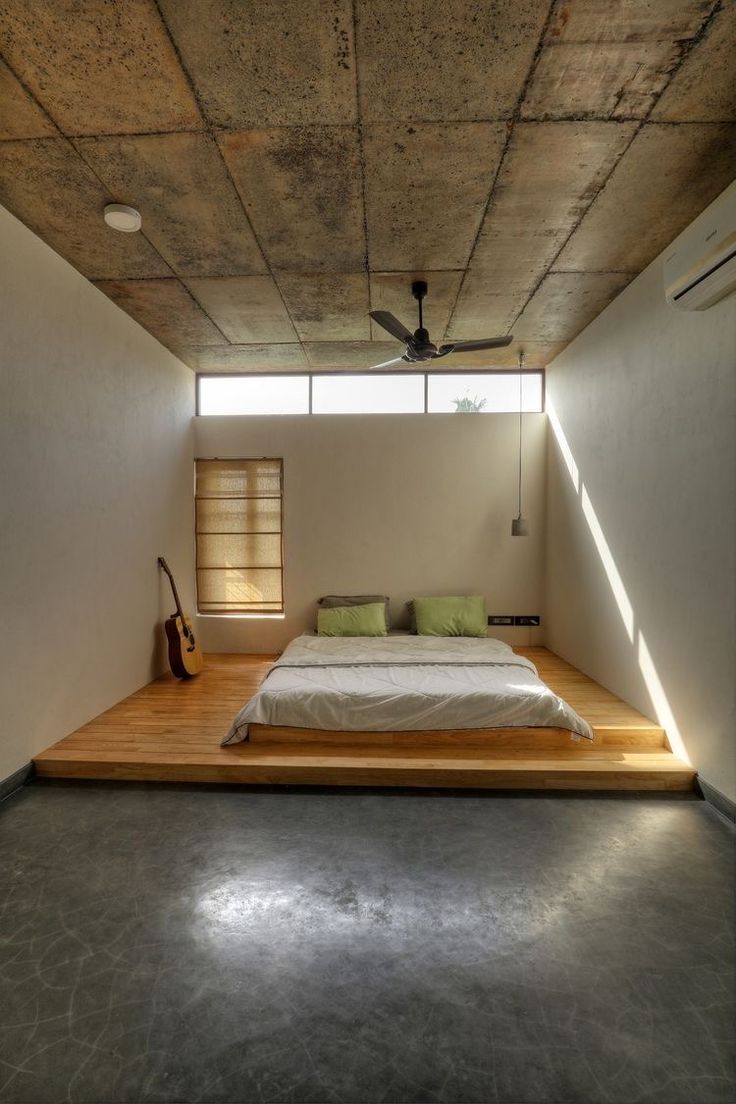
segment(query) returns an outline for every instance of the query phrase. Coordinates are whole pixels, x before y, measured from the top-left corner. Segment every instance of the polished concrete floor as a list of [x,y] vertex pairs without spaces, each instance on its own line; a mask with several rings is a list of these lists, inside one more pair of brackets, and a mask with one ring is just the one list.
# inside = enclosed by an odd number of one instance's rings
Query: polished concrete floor
[[0,1100],[26,1104],[138,1102],[543,1102],[695,1104],[736,1100],[734,1073],[734,830],[704,802],[683,799],[236,790],[124,785],[35,783],[0,805]]

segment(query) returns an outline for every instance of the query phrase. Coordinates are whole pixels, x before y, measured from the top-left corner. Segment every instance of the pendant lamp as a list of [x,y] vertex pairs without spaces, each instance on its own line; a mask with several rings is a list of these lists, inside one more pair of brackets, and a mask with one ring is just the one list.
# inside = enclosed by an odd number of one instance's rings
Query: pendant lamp
[[524,357],[524,353],[520,352],[518,357],[519,379],[519,420],[518,437],[519,447],[518,470],[518,514],[512,521],[511,532],[512,536],[519,537],[527,536],[529,531],[527,519],[522,515],[522,448],[523,408],[522,392]]

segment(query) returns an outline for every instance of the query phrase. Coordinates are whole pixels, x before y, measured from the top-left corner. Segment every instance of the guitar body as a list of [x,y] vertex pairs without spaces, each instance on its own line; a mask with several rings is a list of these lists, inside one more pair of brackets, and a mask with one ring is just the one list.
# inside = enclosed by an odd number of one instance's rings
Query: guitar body
[[165,628],[168,644],[168,656],[171,670],[175,677],[182,679],[190,678],[199,673],[203,666],[203,658],[199,645],[195,640],[190,618],[181,618],[177,613],[166,620]]
[[204,664],[201,650],[195,638],[191,620],[183,613],[173,576],[164,558],[159,556],[158,561],[160,567],[168,576],[176,606],[176,612],[165,621],[165,629],[168,645],[168,656],[171,670],[175,677],[182,679],[191,678],[202,670]]

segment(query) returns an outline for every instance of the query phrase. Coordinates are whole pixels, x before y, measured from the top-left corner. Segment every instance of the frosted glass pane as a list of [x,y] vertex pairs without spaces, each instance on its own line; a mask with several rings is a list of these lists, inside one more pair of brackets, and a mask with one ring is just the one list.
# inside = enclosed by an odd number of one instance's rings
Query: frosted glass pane
[[227,568],[234,567],[239,569],[256,568],[281,567],[281,533],[272,534],[197,534],[197,563],[200,568]]
[[251,570],[246,572],[233,569],[214,570],[200,569],[197,573],[198,608],[200,612],[281,611],[283,605],[282,596],[282,575],[280,569],[269,569]]
[[369,414],[388,413],[422,413],[424,409],[424,380],[422,375],[378,375],[338,375],[313,377],[313,393],[312,408],[314,414],[336,414],[359,413]]
[[236,376],[224,375],[215,377],[199,377],[199,411],[201,415],[250,415],[305,414],[309,412],[309,376]]
[[[197,534],[216,533],[241,533],[245,531],[257,533],[278,533],[281,529],[281,502],[279,498],[236,499],[204,498],[196,501],[196,518]],[[255,502],[257,509],[251,508]]]
[[[430,374],[428,380],[428,409],[430,413],[467,411],[487,413],[514,412],[519,411],[519,375],[516,371],[492,374],[468,374],[467,373]],[[522,382],[522,410],[526,412],[538,412],[542,410],[542,373],[523,373]]]
[[196,471],[196,494],[199,499],[218,498],[235,498],[244,496],[267,497],[279,497],[281,493],[281,459],[237,460],[211,460],[197,459],[195,463]]

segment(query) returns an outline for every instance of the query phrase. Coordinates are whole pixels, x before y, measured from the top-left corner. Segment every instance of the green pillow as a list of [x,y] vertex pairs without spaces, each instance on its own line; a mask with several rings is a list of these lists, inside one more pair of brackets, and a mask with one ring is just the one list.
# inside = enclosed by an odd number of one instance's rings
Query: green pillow
[[360,605],[317,609],[317,633],[321,636],[387,636],[384,602]]
[[417,598],[413,600],[418,635],[482,637],[487,636],[487,618],[485,600],[482,596],[459,597]]

